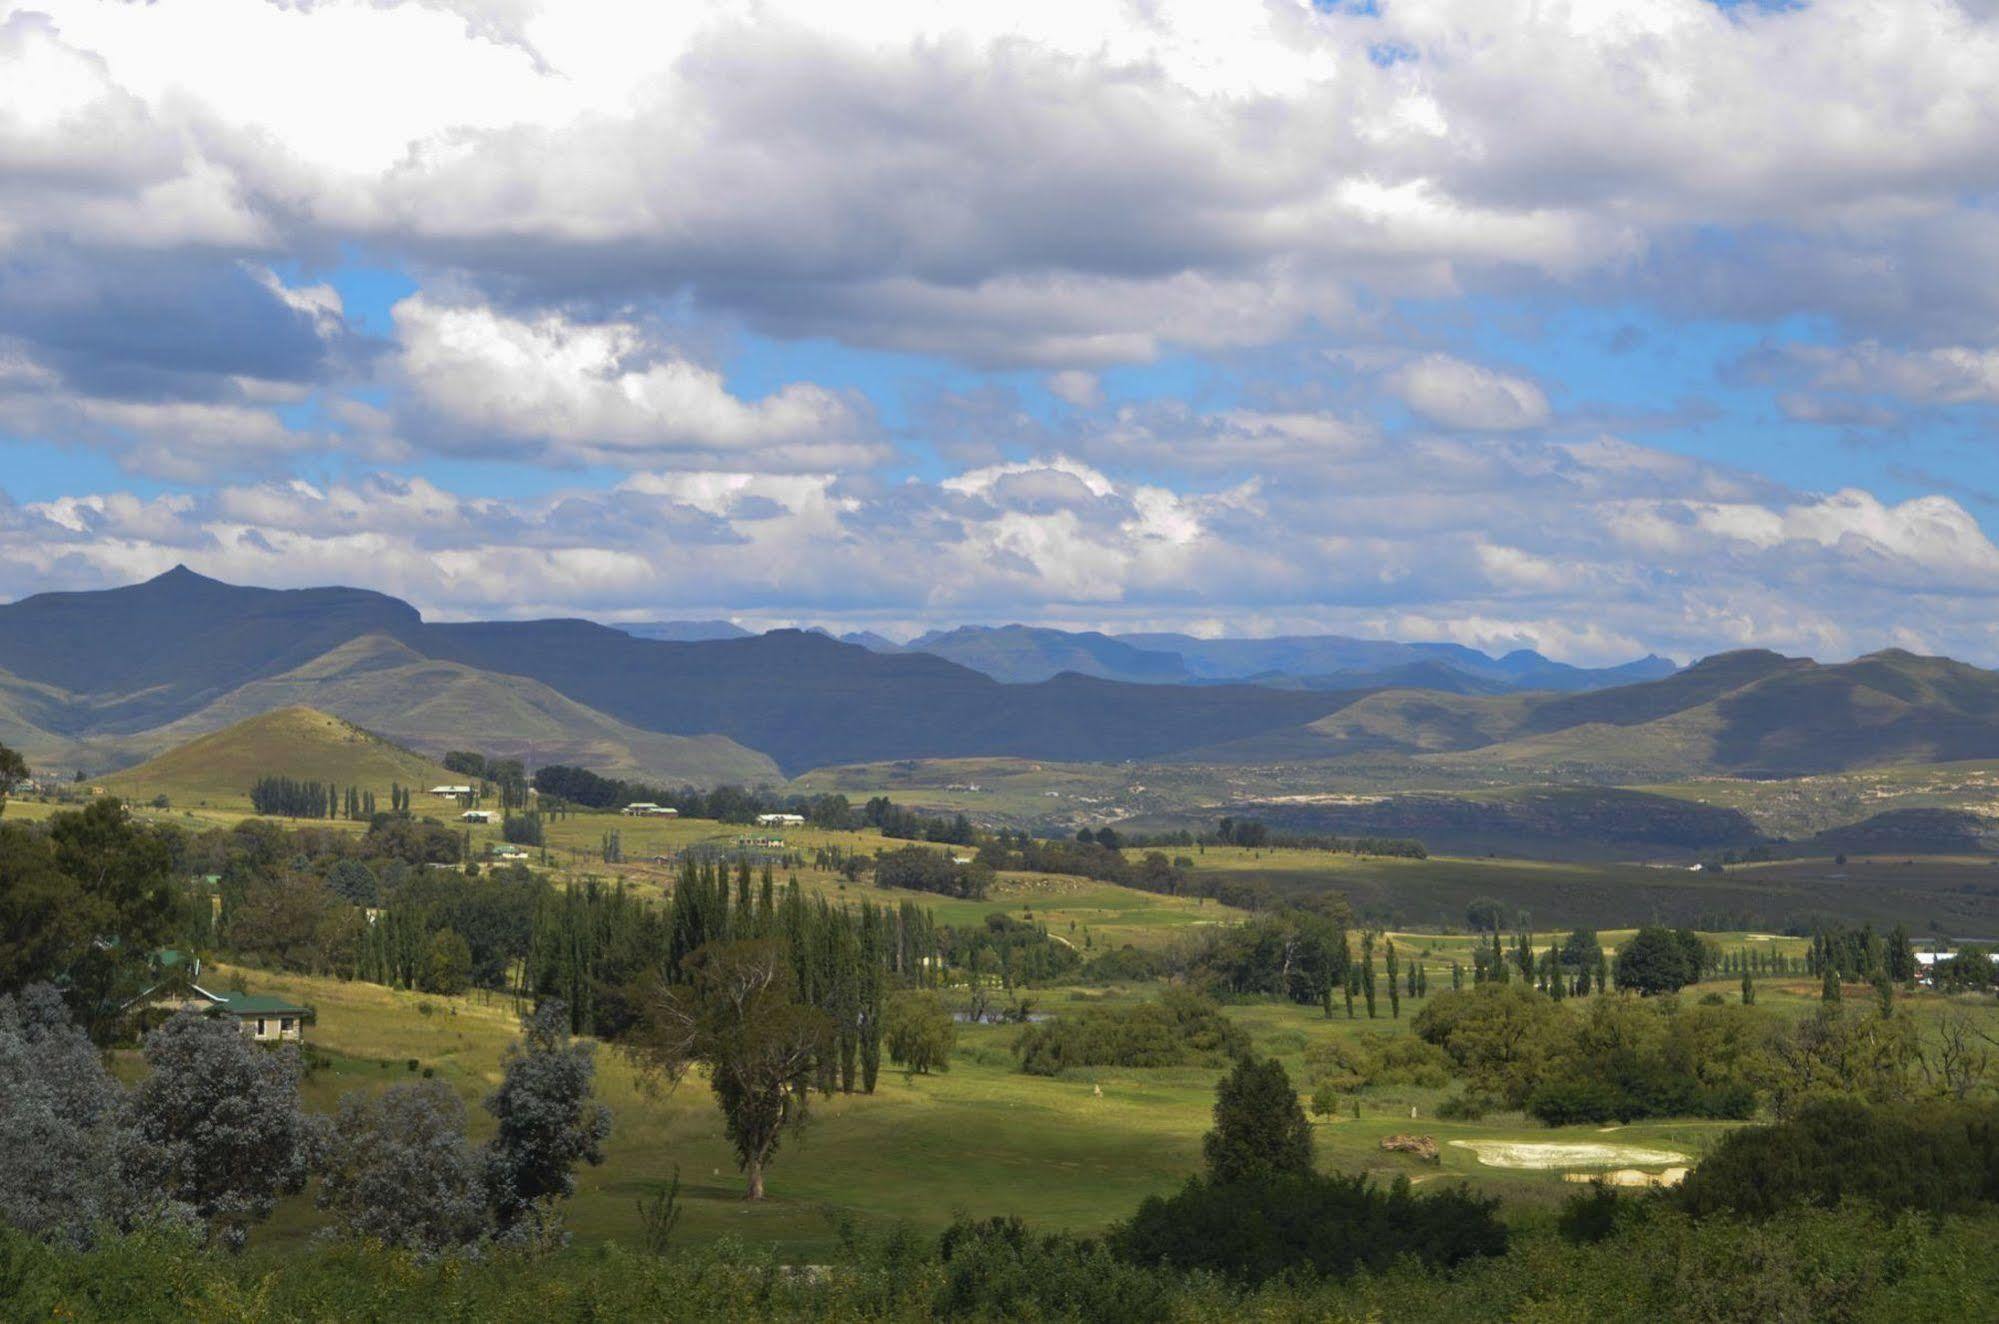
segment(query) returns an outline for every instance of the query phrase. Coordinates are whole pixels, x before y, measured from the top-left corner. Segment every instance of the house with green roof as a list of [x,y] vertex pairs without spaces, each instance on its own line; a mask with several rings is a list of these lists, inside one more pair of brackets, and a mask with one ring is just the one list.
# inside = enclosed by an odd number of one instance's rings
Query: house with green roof
[[213,1013],[233,1019],[246,1037],[258,1042],[298,1041],[302,1040],[304,1023],[311,1014],[310,1009],[277,996],[245,993],[238,990],[209,990],[196,985],[193,992],[208,1001]]

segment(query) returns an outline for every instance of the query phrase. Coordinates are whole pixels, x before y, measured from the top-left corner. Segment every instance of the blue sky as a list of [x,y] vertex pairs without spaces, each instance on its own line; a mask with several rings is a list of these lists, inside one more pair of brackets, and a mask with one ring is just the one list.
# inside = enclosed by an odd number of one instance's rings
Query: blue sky
[[440,616],[713,617],[913,632],[968,621],[1440,639],[1595,662],[1755,645],[1832,657],[1897,645],[1999,663],[1993,426],[1999,403],[1999,159],[1999,16],[1977,0],[1818,0],[1808,5],[1659,0],[1213,4],[1084,0],[1007,7],[638,4],[633,0],[332,0],[306,7],[233,0],[173,13],[106,0],[0,0],[0,159],[32,163],[0,191],[0,597],[128,582],[181,562],[238,583],[365,582]]

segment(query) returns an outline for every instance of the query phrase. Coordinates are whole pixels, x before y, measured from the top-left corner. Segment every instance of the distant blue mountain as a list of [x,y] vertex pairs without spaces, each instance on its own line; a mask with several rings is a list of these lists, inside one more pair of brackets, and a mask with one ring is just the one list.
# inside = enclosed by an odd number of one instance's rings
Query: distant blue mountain
[[614,627],[637,638],[675,642],[699,642],[752,637],[753,632],[725,620],[696,620],[622,624]]
[[1651,656],[1616,667],[1584,668],[1554,661],[1528,649],[1497,658],[1463,645],[1365,640],[1339,636],[1203,639],[1176,633],[1110,635],[1017,625],[971,626],[925,634],[906,648],[930,653],[1010,683],[1033,683],[1066,672],[1135,683],[1170,684],[1246,683],[1288,689],[1426,688],[1470,695],[1525,690],[1579,692],[1662,678],[1678,669],[1669,659]]

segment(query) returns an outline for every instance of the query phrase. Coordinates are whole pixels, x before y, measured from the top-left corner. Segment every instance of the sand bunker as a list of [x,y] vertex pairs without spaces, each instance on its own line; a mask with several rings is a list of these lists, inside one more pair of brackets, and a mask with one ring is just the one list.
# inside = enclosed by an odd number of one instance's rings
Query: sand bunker
[[1634,1146],[1597,1143],[1525,1142],[1470,1140],[1452,1140],[1450,1145],[1472,1150],[1481,1164],[1503,1168],[1539,1170],[1577,1168],[1630,1168],[1690,1164],[1690,1156],[1676,1151],[1646,1149]]
[[1564,1174],[1564,1181],[1576,1183],[1590,1183],[1600,1181],[1614,1187],[1675,1187],[1684,1181],[1689,1168],[1675,1165],[1655,1174],[1632,1168],[1585,1172],[1572,1172]]

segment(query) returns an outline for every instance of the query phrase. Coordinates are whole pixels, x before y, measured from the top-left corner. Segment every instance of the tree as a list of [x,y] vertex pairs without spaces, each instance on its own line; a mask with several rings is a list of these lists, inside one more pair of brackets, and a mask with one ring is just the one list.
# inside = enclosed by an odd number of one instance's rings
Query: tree
[[439,1080],[399,1084],[376,1096],[353,1091],[342,1098],[324,1150],[316,1207],[332,1214],[335,1231],[348,1238],[372,1240],[429,1255],[476,1244],[489,1233],[491,1222],[484,1161],[465,1138],[466,1109],[454,1090]]
[[366,863],[353,859],[340,859],[327,872],[327,883],[334,893],[353,905],[368,907],[375,906],[379,897],[379,879]]
[[1468,927],[1476,932],[1497,932],[1504,924],[1507,911],[1503,902],[1487,897],[1480,897],[1467,904],[1465,915]]
[[567,1007],[557,1000],[547,1000],[523,1021],[522,1037],[509,1047],[503,1059],[503,1080],[483,1105],[498,1123],[498,1132],[485,1147],[486,1185],[499,1231],[538,1234],[549,1225],[551,1203],[573,1194],[577,1163],[600,1164],[612,1124],[611,1110],[594,1098],[594,1057],[592,1044],[571,1040]]
[[1387,986],[1390,998],[1392,1018],[1399,1019],[1400,998],[1398,957],[1394,943],[1391,939],[1386,941],[1386,953],[1385,957]]
[[1262,1180],[1312,1171],[1312,1140],[1310,1127],[1283,1065],[1275,1058],[1258,1061],[1244,1056],[1218,1085],[1213,1128],[1204,1138],[1203,1150],[1211,1180],[1218,1184]]
[[1369,1018],[1374,1019],[1377,1013],[1376,978],[1374,959],[1374,933],[1368,932],[1363,934],[1361,962],[1361,986],[1365,1001]]
[[0,813],[4,813],[6,801],[13,787],[28,777],[28,767],[23,757],[16,751],[0,743]]
[[17,991],[32,983],[51,982],[63,989],[73,1017],[100,1043],[114,1025],[125,1002],[143,988],[149,951],[173,931],[178,909],[173,889],[173,857],[167,834],[134,821],[119,801],[101,798],[80,811],[54,814],[44,827],[0,823],[0,992]]
[[118,1155],[125,1143],[123,1093],[86,1035],[71,1023],[57,990],[44,984],[30,987],[17,998],[0,996],[0,1220],[35,1237],[76,1246],[86,1245],[96,1228],[125,1222],[129,1211],[117,1170]]
[[445,927],[433,936],[421,984],[424,991],[448,996],[462,993],[469,984],[472,965],[472,954],[466,939],[454,930]]
[[934,992],[912,990],[897,994],[887,1005],[885,1039],[891,1061],[912,1074],[927,1074],[933,1070],[947,1072],[956,1037],[956,1024],[949,1010]]
[[1601,946],[1597,935],[1593,930],[1579,929],[1571,932],[1564,940],[1560,950],[1560,961],[1565,968],[1585,974],[1593,970],[1601,954]]
[[1619,988],[1634,990],[1645,996],[1675,992],[1700,978],[1702,961],[1698,937],[1687,930],[1673,930],[1657,925],[1640,928],[1631,940],[1619,948],[1616,981]]
[[221,1244],[240,1250],[250,1224],[269,1216],[280,1196],[301,1191],[308,1176],[317,1130],[299,1102],[300,1060],[295,1046],[267,1049],[251,1043],[232,1021],[182,1012],[146,1036],[143,1052],[150,1074],[133,1090],[129,1105],[130,1137],[120,1159],[121,1180],[131,1189],[151,1191],[191,1212]]
[[1749,968],[1745,964],[1741,977],[1741,1004],[1745,1006],[1754,1006],[1756,999],[1756,991],[1754,981]]
[[696,1062],[708,1066],[711,1087],[747,1182],[746,1199],[764,1199],[766,1170],[786,1132],[802,1125],[809,1112],[809,1074],[833,1039],[833,1025],[825,1014],[799,1000],[791,957],[780,943],[768,940],[705,943],[683,962],[689,983],[676,986],[657,984],[647,999],[645,1028],[631,1045],[637,1063],[675,1082]]
[[1441,1046],[1463,1070],[1474,1090],[1503,1097],[1512,1106],[1522,1105],[1547,1072],[1565,1022],[1563,1009],[1525,983],[1486,982],[1464,991],[1438,995],[1412,1018],[1412,1030],[1425,1041]]
[[1974,944],[1964,944],[1950,960],[1937,962],[1934,979],[1937,989],[1949,991],[1981,990],[1992,986],[1995,974],[1995,967],[1991,957],[1986,950]]
[[323,923],[335,900],[327,883],[309,873],[287,869],[274,878],[252,877],[225,897],[224,932],[228,943],[247,963],[270,969],[324,973],[320,941]]

